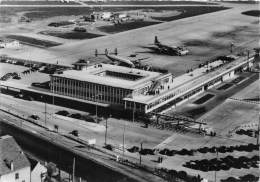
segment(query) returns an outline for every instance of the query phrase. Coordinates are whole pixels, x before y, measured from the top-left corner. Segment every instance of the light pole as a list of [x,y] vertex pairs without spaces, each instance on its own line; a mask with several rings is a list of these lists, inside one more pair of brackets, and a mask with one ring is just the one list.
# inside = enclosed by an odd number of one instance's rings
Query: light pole
[[257,135],[257,145],[259,145],[259,136],[260,132],[259,134],[260,130],[260,112],[259,114],[258,124]]
[[123,135],[123,157],[124,157],[125,143],[125,129],[126,121],[124,122]]
[[135,107],[136,105],[134,101],[133,103],[133,115],[132,120],[133,124],[135,120]]
[[[47,108],[46,97],[44,101],[45,103],[45,107],[44,105],[45,109],[44,116],[45,117],[44,121],[45,123],[45,127],[47,127],[46,123],[47,121],[47,117],[46,116],[47,112]],[[43,99],[43,94],[41,97],[42,101]]]
[[98,122],[97,119],[97,112],[98,110],[97,105],[97,101],[96,97],[97,97],[102,94],[97,93],[99,94],[97,94],[91,97],[94,98],[95,106],[95,110],[96,120],[96,124]]
[[[217,176],[217,170],[215,170],[215,174],[214,179],[215,177],[215,182],[216,182],[217,178],[216,180]],[[218,151],[216,147],[216,157],[218,161]]]
[[107,144],[107,128],[108,128],[107,124],[108,118],[112,117],[111,116],[110,114],[107,118],[106,116],[106,124],[105,128],[106,126],[105,135],[105,147]]
[[142,141],[140,144],[140,152],[139,153],[140,159],[139,158],[140,161],[139,162],[141,166],[142,156],[141,158],[141,153],[140,153],[142,151],[142,147],[143,143]]

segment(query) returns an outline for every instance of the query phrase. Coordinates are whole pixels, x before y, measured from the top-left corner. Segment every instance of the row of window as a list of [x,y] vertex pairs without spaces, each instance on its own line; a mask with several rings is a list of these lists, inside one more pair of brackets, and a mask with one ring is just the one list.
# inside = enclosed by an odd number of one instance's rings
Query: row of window
[[131,93],[131,90],[108,86],[96,84],[95,83],[85,82],[77,80],[68,79],[64,78],[52,77],[51,84],[51,88],[53,91],[55,93],[64,95],[78,98],[83,99],[110,103],[123,104],[123,100],[122,99],[127,95]]

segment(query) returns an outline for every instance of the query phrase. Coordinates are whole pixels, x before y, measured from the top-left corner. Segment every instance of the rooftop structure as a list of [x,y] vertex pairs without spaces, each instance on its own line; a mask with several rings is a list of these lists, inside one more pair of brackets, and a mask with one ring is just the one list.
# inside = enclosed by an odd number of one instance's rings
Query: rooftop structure
[[143,86],[141,85],[161,75],[161,73],[142,70],[120,66],[117,66],[109,64],[98,64],[86,68],[86,69],[81,71],[71,70],[65,71],[63,74],[59,75],[53,75],[55,76],[84,81],[88,82],[92,82],[97,84],[128,89],[132,90]]

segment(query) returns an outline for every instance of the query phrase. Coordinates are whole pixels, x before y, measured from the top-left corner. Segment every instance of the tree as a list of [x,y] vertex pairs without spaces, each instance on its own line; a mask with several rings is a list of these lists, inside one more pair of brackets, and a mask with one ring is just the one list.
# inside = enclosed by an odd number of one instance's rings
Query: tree
[[54,127],[54,128],[58,134],[58,132],[59,126],[55,124]]

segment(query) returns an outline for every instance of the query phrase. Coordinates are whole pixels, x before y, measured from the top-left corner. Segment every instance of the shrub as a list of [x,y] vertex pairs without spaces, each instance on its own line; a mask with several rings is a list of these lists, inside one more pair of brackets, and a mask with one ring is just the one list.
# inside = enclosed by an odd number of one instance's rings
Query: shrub
[[64,116],[68,116],[69,114],[69,112],[65,110],[60,111],[56,112],[56,114]]
[[82,116],[80,115],[82,114],[76,113],[72,114],[69,116],[72,118],[78,119],[81,119]]
[[179,171],[177,175],[178,177],[182,179],[186,179],[187,177],[187,173],[184,171]]

